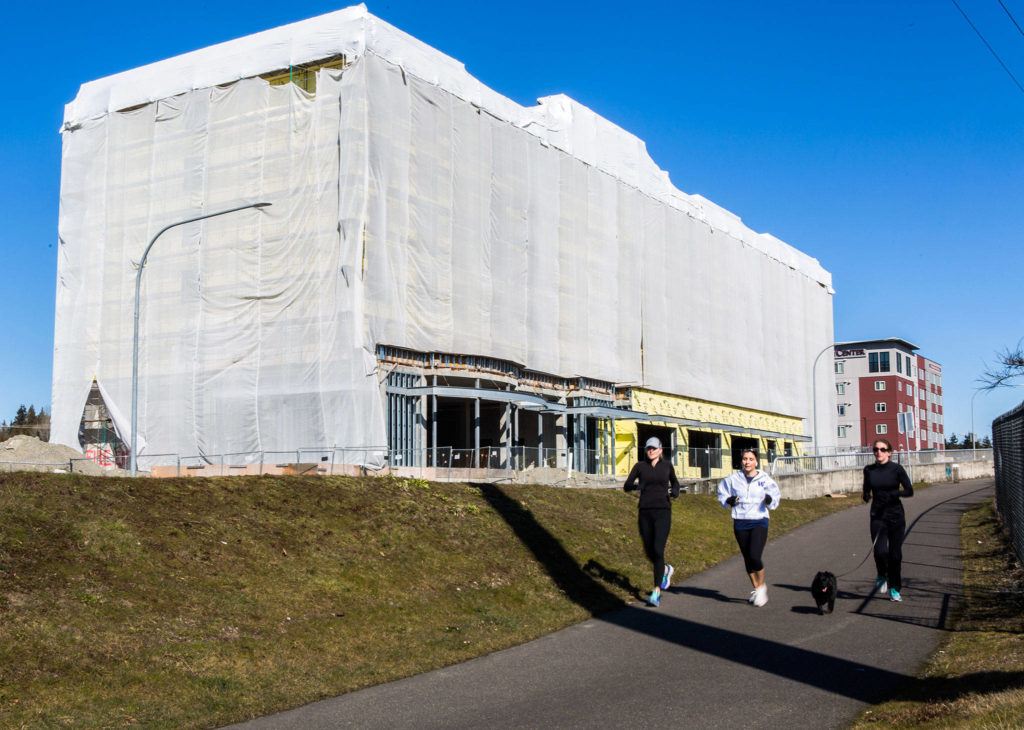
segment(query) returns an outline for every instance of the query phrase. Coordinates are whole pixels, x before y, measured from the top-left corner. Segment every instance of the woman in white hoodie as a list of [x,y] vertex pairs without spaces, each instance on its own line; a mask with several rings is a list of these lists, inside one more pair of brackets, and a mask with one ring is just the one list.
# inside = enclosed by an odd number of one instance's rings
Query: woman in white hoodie
[[759,608],[767,603],[767,588],[765,583],[762,556],[767,540],[769,521],[769,509],[776,509],[781,499],[781,494],[778,486],[771,477],[758,469],[758,456],[753,450],[745,449],[741,456],[742,471],[735,472],[721,481],[718,488],[718,500],[723,507],[730,508],[734,526],[734,533],[744,558],[745,566],[753,587],[748,602]]

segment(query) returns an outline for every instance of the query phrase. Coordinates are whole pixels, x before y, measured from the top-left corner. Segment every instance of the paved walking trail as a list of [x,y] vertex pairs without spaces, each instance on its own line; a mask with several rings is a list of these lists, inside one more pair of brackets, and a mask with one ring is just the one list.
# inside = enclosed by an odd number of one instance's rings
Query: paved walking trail
[[[657,609],[636,604],[565,629],[530,643],[447,668],[348,694],[234,727],[247,729],[392,728],[658,728],[671,727],[736,728],[844,728],[865,706],[878,701],[917,670],[937,644],[961,595],[959,517],[965,509],[993,493],[993,480],[985,479],[926,488],[904,501],[908,528],[904,549],[904,603],[871,595],[876,571],[871,559],[839,581],[839,596],[834,615],[818,616],[807,587],[817,570],[827,569],[839,574],[854,569],[870,548],[866,505],[845,510],[770,541],[765,556],[770,602],[760,610],[746,604],[750,585],[738,556],[670,589]],[[685,534],[670,536],[668,555],[686,549]]]

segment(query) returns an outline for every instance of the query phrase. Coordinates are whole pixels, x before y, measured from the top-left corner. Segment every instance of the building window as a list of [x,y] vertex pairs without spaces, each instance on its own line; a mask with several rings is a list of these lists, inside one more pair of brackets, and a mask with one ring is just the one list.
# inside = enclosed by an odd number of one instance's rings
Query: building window
[[890,372],[890,352],[880,352],[879,355],[879,372]]
[[902,392],[903,389],[902,385],[902,381],[897,381],[898,385],[898,391]]
[[874,383],[874,391],[882,391],[886,390],[886,382],[883,380],[875,380]]
[[887,407],[885,402],[876,402],[874,408],[875,412],[879,413],[886,412]]
[[879,353],[875,352],[869,354],[869,372],[874,373],[879,371],[879,359],[878,357]]
[[903,369],[902,368],[902,356],[897,353],[896,356],[896,360],[897,372],[902,374]]
[[914,394],[913,385],[908,383],[906,387],[906,391],[908,395],[912,398]]
[[847,426],[838,426],[837,430],[837,434],[839,438],[845,438],[847,431]]
[[838,395],[844,395],[845,393],[845,384],[843,383],[840,383],[836,384],[836,391]]
[[881,435],[887,433],[887,424],[876,424],[876,434]]
[[906,356],[906,373],[908,376],[912,376],[912,365],[910,356]]
[[837,406],[838,415],[841,416],[845,416],[846,414],[846,406],[847,405],[843,404]]
[[844,374],[844,362],[835,362],[835,374]]

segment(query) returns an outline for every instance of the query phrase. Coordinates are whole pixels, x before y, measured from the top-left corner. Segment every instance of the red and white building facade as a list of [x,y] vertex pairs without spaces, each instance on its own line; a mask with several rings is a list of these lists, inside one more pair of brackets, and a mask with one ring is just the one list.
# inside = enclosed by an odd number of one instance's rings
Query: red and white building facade
[[[836,343],[834,347],[834,364],[837,417],[837,444],[841,449],[871,446],[875,438],[886,438],[898,450],[944,449],[942,369],[940,364],[917,354],[915,345],[897,337],[867,341]],[[913,413],[914,433],[899,433],[898,414]]]

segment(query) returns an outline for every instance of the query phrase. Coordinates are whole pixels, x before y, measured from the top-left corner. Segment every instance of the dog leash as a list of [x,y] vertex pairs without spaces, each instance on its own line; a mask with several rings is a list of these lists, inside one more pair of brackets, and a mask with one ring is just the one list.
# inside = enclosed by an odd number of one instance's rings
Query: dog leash
[[866,554],[860,563],[854,568],[841,574],[836,576],[837,579],[848,575],[859,569],[873,553],[873,549],[882,531],[880,529],[872,542],[871,547]]

